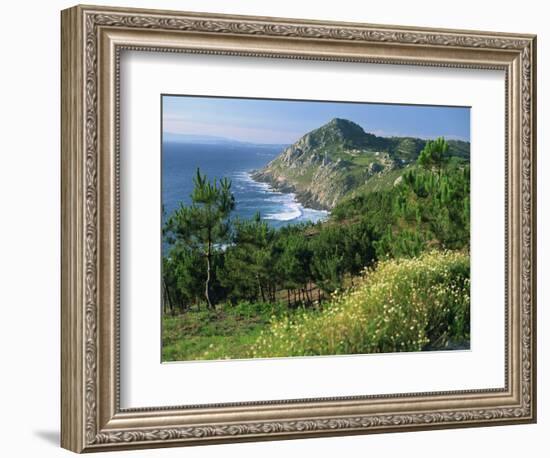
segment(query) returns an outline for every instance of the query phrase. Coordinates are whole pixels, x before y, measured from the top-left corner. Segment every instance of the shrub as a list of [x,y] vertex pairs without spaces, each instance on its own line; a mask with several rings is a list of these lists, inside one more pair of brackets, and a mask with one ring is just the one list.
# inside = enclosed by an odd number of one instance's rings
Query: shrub
[[286,306],[283,302],[258,302],[242,301],[235,305],[230,304],[224,304],[222,308],[226,313],[240,316],[246,318],[260,317],[267,316],[265,317],[278,316],[289,312]]
[[451,251],[442,252],[434,251],[412,258],[381,261],[375,269],[365,270],[358,285],[351,290],[335,293],[329,305],[320,312],[310,312],[274,319],[267,330],[263,331],[251,349],[251,357],[274,357],[415,351],[469,345],[470,299],[469,256],[463,252]]

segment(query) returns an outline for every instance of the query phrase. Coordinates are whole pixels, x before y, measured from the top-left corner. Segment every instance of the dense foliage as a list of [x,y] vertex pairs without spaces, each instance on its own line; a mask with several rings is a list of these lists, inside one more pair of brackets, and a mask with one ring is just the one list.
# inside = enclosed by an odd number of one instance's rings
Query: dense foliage
[[430,348],[446,348],[469,341],[469,256],[460,252],[431,252],[412,259],[389,260],[380,262],[375,270],[366,270],[356,287],[342,293],[335,294],[329,306],[317,313],[304,313],[291,317],[275,318],[269,328],[261,333],[251,351],[254,357],[298,356],[407,351],[416,351]]
[[398,185],[390,190],[364,194],[342,201],[332,213],[332,219],[336,222],[366,221],[372,231],[377,258],[408,256],[416,256],[428,248],[451,249],[460,249],[469,246],[470,222],[470,173],[469,166],[446,166],[440,173],[419,167],[412,168],[403,174]]
[[[202,255],[206,262],[206,271],[204,275],[204,297],[209,307],[213,309],[213,304],[210,296],[215,252],[214,245],[225,241],[230,231],[229,216],[235,205],[234,197],[230,190],[231,182],[225,178],[220,180],[219,184],[215,181],[211,183],[198,170],[194,179],[194,188],[191,196],[192,205],[187,207],[183,205],[172,214],[166,224],[167,240],[176,243],[174,247],[184,253],[187,261]],[[193,280],[186,271],[186,277],[189,282]],[[171,289],[172,285],[168,284],[166,288]]]
[[324,295],[340,287],[346,277],[357,275],[363,268],[372,264],[376,260],[371,228],[364,222],[340,227],[328,224],[308,224],[285,227],[275,231],[257,214],[252,220],[221,220],[219,225],[212,224],[212,230],[192,230],[199,218],[193,219],[195,215],[210,215],[214,210],[200,207],[194,202],[192,207],[181,207],[167,220],[164,237],[171,242],[170,251],[163,261],[163,269],[165,304],[173,311],[200,308],[202,303],[206,305],[227,302],[236,304],[240,301],[275,301],[283,296],[289,306],[317,304]]

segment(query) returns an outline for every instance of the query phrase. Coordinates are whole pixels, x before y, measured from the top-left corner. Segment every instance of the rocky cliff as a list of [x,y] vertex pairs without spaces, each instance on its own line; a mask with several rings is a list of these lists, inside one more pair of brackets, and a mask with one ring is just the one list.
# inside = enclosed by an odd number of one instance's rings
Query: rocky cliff
[[[368,185],[375,189],[377,185],[392,185],[405,169],[415,162],[426,141],[422,139],[407,137],[381,137],[365,132],[360,125],[345,119],[335,118],[326,124],[306,134],[296,142],[285,149],[264,168],[253,173],[252,178],[258,181],[266,182],[279,191],[296,193],[298,200],[306,207],[330,210],[344,195]],[[468,142],[450,140],[449,154],[461,161],[469,160],[470,146]]]

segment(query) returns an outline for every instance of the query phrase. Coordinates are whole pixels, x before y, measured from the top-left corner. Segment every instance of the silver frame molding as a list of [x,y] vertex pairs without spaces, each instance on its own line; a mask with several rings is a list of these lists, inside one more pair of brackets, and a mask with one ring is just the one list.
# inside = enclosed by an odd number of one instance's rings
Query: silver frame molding
[[[267,440],[536,422],[536,80],[536,37],[532,35],[326,22],[303,20],[85,6],[78,6],[62,11],[62,153],[62,293],[61,316],[62,401],[61,446],[76,452],[83,452],[259,440]],[[506,73],[506,141],[506,218],[503,229],[506,235],[506,329],[505,388],[499,389],[294,400],[135,409],[121,409],[119,401],[118,285],[119,271],[119,127],[120,53],[127,49],[148,52],[172,52],[297,59],[489,69],[499,69]]]

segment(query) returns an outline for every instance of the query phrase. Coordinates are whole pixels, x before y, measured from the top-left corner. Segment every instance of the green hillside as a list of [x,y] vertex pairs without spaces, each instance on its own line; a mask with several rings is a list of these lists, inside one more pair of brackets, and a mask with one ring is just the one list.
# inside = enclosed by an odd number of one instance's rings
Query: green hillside
[[[397,178],[415,162],[426,144],[426,140],[409,137],[381,137],[365,132],[361,126],[349,120],[335,118],[328,123],[308,133],[286,149],[263,169],[255,172],[252,177],[256,180],[270,183],[274,188],[287,192],[295,192],[299,201],[309,207],[331,210],[345,196],[358,190],[366,192],[391,188]],[[470,143],[451,139],[448,154],[455,162],[465,162],[469,160]]]

